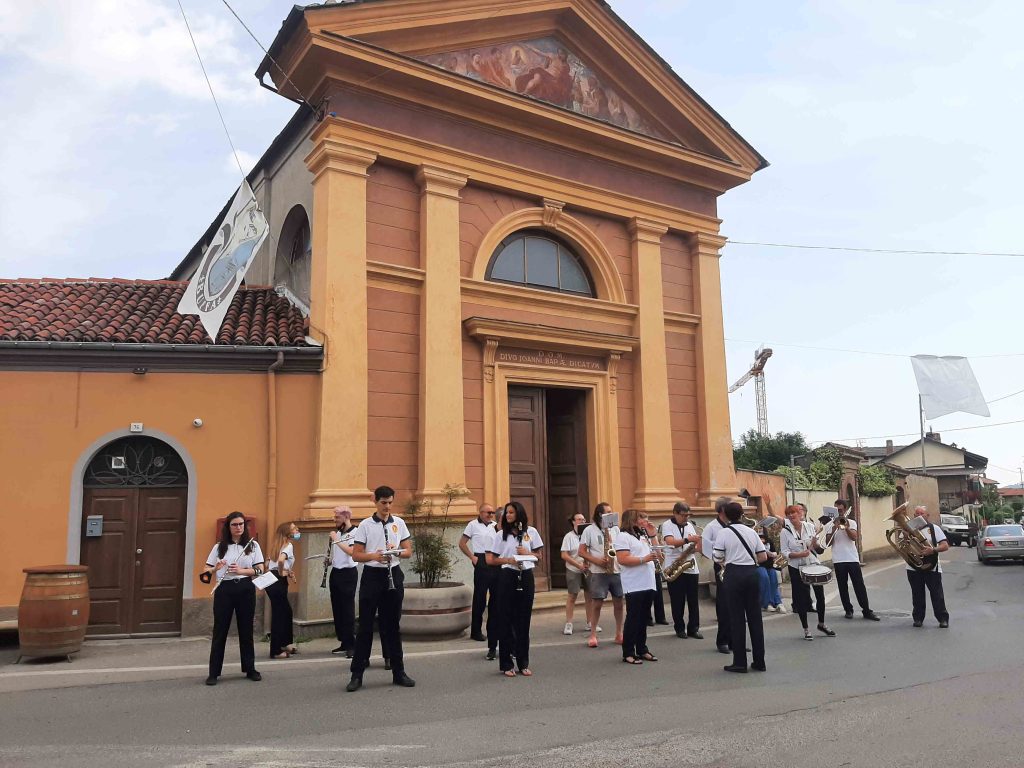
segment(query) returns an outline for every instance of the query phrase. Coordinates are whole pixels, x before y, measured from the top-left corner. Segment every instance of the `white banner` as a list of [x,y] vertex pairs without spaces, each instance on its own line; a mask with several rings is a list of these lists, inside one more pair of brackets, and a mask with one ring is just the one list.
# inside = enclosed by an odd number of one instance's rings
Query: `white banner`
[[934,419],[957,411],[986,417],[990,416],[990,411],[967,358],[950,356],[942,357],[927,355],[916,355],[911,358],[926,419]]
[[210,337],[215,342],[225,315],[257,251],[268,234],[268,223],[259,208],[250,186],[244,179],[194,275],[186,288],[177,308],[178,314],[197,314]]

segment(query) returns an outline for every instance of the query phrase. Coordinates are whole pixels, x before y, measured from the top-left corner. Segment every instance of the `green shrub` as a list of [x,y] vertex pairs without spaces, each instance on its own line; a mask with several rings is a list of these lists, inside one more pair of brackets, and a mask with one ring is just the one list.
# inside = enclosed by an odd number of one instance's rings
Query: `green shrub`
[[885,467],[881,465],[863,466],[858,468],[858,484],[861,494],[870,497],[883,497],[893,495],[897,492],[897,487],[891,472]]
[[454,499],[468,496],[470,492],[464,485],[446,484],[443,489],[444,505],[442,512],[437,514],[433,501],[429,499],[414,499],[408,503],[406,511],[413,542],[413,556],[411,570],[419,576],[420,584],[425,588],[433,588],[452,574],[456,560],[455,547],[445,540],[451,503]]

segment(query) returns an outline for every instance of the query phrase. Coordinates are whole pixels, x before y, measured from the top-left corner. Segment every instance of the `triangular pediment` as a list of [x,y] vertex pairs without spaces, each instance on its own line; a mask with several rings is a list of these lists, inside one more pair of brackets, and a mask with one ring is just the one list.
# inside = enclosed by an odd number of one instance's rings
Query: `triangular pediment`
[[569,46],[552,35],[525,40],[491,43],[482,46],[416,56],[420,60],[456,73],[570,110],[577,113],[662,140],[673,140],[664,130],[658,128],[639,105],[608,83],[599,72]]

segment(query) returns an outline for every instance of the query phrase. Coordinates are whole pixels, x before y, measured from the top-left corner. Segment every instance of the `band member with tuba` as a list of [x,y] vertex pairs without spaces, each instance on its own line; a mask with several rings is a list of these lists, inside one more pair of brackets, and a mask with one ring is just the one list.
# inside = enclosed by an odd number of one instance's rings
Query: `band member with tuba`
[[732,664],[724,666],[724,671],[746,673],[748,669],[745,646],[747,631],[749,627],[752,653],[751,667],[757,671],[766,671],[765,646],[759,596],[758,564],[767,558],[765,547],[753,529],[739,523],[743,515],[743,506],[737,502],[730,502],[723,508],[727,523],[716,537],[713,552],[714,559],[725,566],[726,570],[720,577],[727,585],[726,594],[729,612],[733,658]]
[[346,505],[339,505],[333,510],[335,530],[330,532],[329,579],[330,598],[336,638],[339,644],[331,653],[335,655],[343,655],[350,659],[354,657],[355,641],[355,601],[358,577],[357,565],[351,556],[356,528],[351,522],[352,514],[351,508]]
[[614,543],[626,605],[626,612],[622,646],[623,662],[635,665],[641,664],[645,661],[654,662],[658,660],[650,651],[647,645],[647,622],[655,592],[655,562],[659,556],[651,547],[649,540],[655,533],[654,526],[634,508],[623,511],[621,530],[615,537]]
[[[713,568],[716,590],[715,602],[717,622],[716,649],[723,654],[731,653],[731,639],[730,622],[727,601],[727,588],[721,578],[722,563],[714,559]],[[713,552],[718,537],[729,523],[728,519],[725,514],[725,508],[730,502],[729,497],[720,497],[715,501],[716,518],[703,528],[701,550],[705,556],[713,558]]]
[[[505,505],[500,530],[496,531],[488,550],[487,561],[491,567],[500,567],[497,587],[496,614],[496,628],[499,634],[499,666],[503,675],[510,678],[517,676],[513,665],[513,657],[520,674],[528,677],[534,675],[529,665],[530,629],[535,591],[534,572],[537,557],[543,546],[539,532],[529,524],[526,510],[519,501],[510,501]],[[532,560],[519,559],[532,556]]]
[[236,511],[230,513],[223,522],[219,542],[213,547],[206,561],[206,567],[198,576],[203,583],[210,583],[215,573],[217,580],[213,595],[214,624],[206,685],[215,686],[222,671],[226,641],[233,615],[237,625],[242,670],[250,681],[261,681],[261,675],[255,668],[255,654],[253,638],[253,622],[255,611],[255,588],[251,579],[262,572],[265,559],[258,543],[249,535],[244,513]]
[[666,550],[664,570],[670,580],[672,568],[679,567],[678,561],[683,554],[684,548],[690,548],[693,564],[675,578],[667,582],[674,628],[677,637],[703,639],[700,628],[698,588],[699,584],[699,568],[696,555],[701,552],[701,537],[697,535],[696,528],[690,520],[690,506],[682,501],[678,501],[674,505],[671,518],[663,523],[661,529],[662,541],[672,549]]
[[[813,640],[808,625],[808,614],[811,609],[811,586],[803,581],[800,574],[800,567],[820,563],[812,546],[816,533],[815,525],[804,520],[804,509],[799,505],[791,505],[784,508],[787,521],[780,535],[782,553],[787,559],[794,606],[802,625],[805,640]],[[825,635],[831,637],[837,634],[825,624],[825,601],[823,584],[814,584],[813,588],[818,619],[817,629]]]
[[880,617],[871,610],[860,564],[860,556],[856,546],[859,533],[856,521],[847,515],[850,506],[847,500],[837,499],[833,505],[840,511],[838,517],[825,526],[822,533],[826,541],[831,541],[832,559],[836,580],[846,619],[853,619],[853,608],[848,589],[848,582],[852,581],[855,593],[864,618],[868,620],[879,621]]
[[[930,522],[922,532],[930,543],[925,545],[922,552],[926,560],[931,559],[935,566],[927,570],[922,570],[907,564],[907,575],[912,591],[912,615],[914,627],[921,627],[926,614],[925,593],[926,587],[930,595],[933,613],[941,628],[949,628],[949,615],[945,605],[941,566],[938,553],[947,551],[949,546],[946,536],[940,527]],[[917,506],[914,510],[914,517],[929,517],[925,506]]]
[[412,558],[412,539],[404,520],[391,514],[395,493],[389,486],[380,486],[374,490],[375,513],[362,521],[355,532],[352,558],[365,564],[359,590],[359,618],[354,657],[351,664],[351,679],[345,689],[349,692],[357,691],[362,685],[364,671],[368,666],[373,637],[374,618],[379,612],[380,638],[384,657],[390,660],[394,686],[412,687],[416,684],[405,672],[400,626],[401,613],[404,596],[404,576],[398,560]]
[[[480,642],[487,641],[490,649],[496,648],[497,638],[493,636],[493,604],[495,573],[496,569],[489,567],[486,561],[486,552],[495,532],[495,511],[492,505],[485,503],[480,505],[477,518],[468,523],[459,541],[458,547],[470,561],[474,569],[470,635],[472,640]],[[487,637],[483,633],[483,616],[485,607],[488,611],[487,624]]]
[[624,609],[622,585],[614,555],[614,538],[619,532],[619,526],[602,526],[603,515],[612,514],[611,504],[601,502],[595,506],[591,523],[582,533],[579,554],[583,559],[591,564],[590,591],[591,608],[590,613],[591,628],[587,643],[590,648],[598,647],[597,633],[603,603],[610,591],[612,596],[613,608],[616,625],[615,642],[619,644],[623,643]]

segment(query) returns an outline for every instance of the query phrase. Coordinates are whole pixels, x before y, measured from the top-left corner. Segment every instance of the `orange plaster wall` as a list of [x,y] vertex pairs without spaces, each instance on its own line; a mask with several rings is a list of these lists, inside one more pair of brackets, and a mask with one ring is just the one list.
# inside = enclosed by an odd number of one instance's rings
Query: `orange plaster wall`
[[623,222],[579,211],[573,210],[569,213],[592,231],[601,241],[613,259],[624,289],[626,303],[634,304],[632,259],[631,252],[631,239],[626,224]]
[[500,500],[483,499],[484,475],[483,400],[483,353],[480,343],[464,333],[462,348],[464,424],[465,442],[466,484],[472,492],[472,498],[500,505]]
[[[195,562],[203,562],[215,540],[215,519],[236,508],[256,516],[261,531],[265,530],[267,467],[267,395],[265,374],[197,374],[152,372],[142,377],[129,373],[61,372],[0,372],[0,465],[5,468],[0,490],[2,520],[17,529],[18,539],[32,546],[18,547],[0,560],[0,607],[19,603],[24,567],[65,562],[72,471],[78,459],[98,438],[135,422],[173,437],[188,451],[197,473],[189,479],[197,487]],[[278,507],[281,521],[305,504],[313,483],[315,405],[318,379],[315,375],[278,375],[278,422],[279,426]],[[203,418],[203,428],[194,428],[192,419]],[[193,585],[194,594],[204,594],[198,580]]]
[[662,271],[664,304],[667,311],[694,313],[692,269],[692,259],[686,239],[681,235],[670,232],[662,240]]
[[637,485],[637,461],[635,427],[634,388],[634,358],[625,357],[619,361],[617,372],[617,407],[619,438],[621,488],[622,495],[621,504],[626,505],[633,499]]
[[371,489],[381,485],[388,485],[396,489],[397,503],[402,504],[414,494],[418,486],[419,396],[419,330],[420,298],[416,294],[371,287],[367,290],[368,304],[369,423],[368,456],[368,484]]
[[666,349],[674,476],[676,486],[684,498],[691,502],[695,501],[700,482],[699,469],[699,441],[697,411],[697,377],[695,343],[696,337],[689,334],[668,332],[666,336]]
[[478,250],[483,239],[499,220],[518,210],[538,206],[540,202],[515,195],[469,184],[461,191],[460,220],[460,248],[461,274],[465,277],[471,276],[473,264]]
[[414,268],[421,267],[419,254],[420,220],[419,190],[410,172],[389,166],[376,163],[368,169],[367,190],[367,259]]

